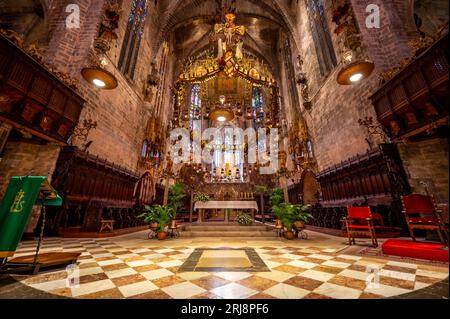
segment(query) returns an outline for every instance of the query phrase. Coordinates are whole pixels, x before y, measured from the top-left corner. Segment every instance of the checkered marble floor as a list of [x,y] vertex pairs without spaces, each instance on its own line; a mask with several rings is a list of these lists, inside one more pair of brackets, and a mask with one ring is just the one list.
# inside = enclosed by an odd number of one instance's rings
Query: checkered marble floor
[[[74,239],[46,238],[41,251],[81,252],[77,268],[72,272],[64,270],[48,271],[35,276],[14,276],[27,286],[53,294],[69,297],[94,299],[98,298],[119,299],[123,298],[156,299],[174,298],[179,299],[195,298],[208,299],[222,298],[229,299],[263,299],[268,298],[291,299],[311,298],[316,299],[327,298],[350,299],[391,297],[423,288],[440,281],[448,277],[448,264],[436,264],[410,260],[402,261],[347,254],[345,240],[310,232],[308,240],[285,241],[277,238],[266,240],[223,238],[201,238],[193,239],[181,238],[167,241],[147,240],[145,231],[117,238],[99,239]],[[177,270],[196,248],[240,248],[249,247],[254,249],[269,268],[271,272],[181,272]],[[15,256],[28,255],[34,253],[35,241],[24,241],[20,246]],[[370,269],[377,269],[378,284],[368,285],[367,280]],[[73,278],[79,273],[79,286],[76,280],[70,283],[68,279]]]

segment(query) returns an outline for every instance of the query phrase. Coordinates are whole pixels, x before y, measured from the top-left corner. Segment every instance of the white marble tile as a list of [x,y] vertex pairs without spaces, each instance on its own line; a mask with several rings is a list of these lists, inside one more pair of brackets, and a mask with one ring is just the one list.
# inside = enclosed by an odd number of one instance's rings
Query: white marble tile
[[150,265],[154,263],[146,259],[142,260],[140,260],[127,262],[125,263],[131,267],[136,267]]
[[417,264],[408,263],[395,261],[388,261],[387,265],[402,267],[407,268],[416,269],[418,268]]
[[344,254],[338,254],[340,255],[336,256],[344,259],[355,260],[359,260],[363,257],[360,256],[356,256]]
[[251,276],[251,274],[246,272],[219,272],[213,274],[224,279],[231,281],[238,281],[246,278]]
[[117,256],[117,258],[119,258],[123,260],[126,259],[136,257],[143,257],[133,253],[128,253],[130,254],[122,254]]
[[269,260],[263,260],[264,262],[268,267],[272,269],[282,265],[281,263],[276,262]]
[[138,274],[136,273],[138,272],[131,268],[127,268],[123,269],[105,272],[105,273],[109,278],[117,278],[126,276],[131,275]]
[[207,272],[181,272],[183,273],[178,273],[177,276],[189,281],[199,279],[211,275]]
[[272,280],[279,282],[283,282],[295,276],[294,274],[284,272],[275,270],[270,271],[272,272],[261,272],[256,274],[257,276]]
[[293,254],[288,253],[286,254],[280,255],[277,257],[284,258],[295,260],[299,259],[300,256],[301,258],[301,256]]
[[300,260],[295,260],[288,263],[286,264],[289,265],[302,268],[309,269],[316,267],[319,264],[304,261]]
[[323,255],[319,254],[312,254],[308,256],[308,258],[312,258],[324,260],[329,260],[334,258],[334,256]]
[[413,274],[401,272],[389,270],[381,269],[378,273],[378,275],[398,279],[411,281],[415,281],[415,274]]
[[431,271],[432,270],[418,269],[416,271],[416,275],[419,276],[423,276],[435,278],[440,279],[444,279],[448,277],[450,273]]
[[366,272],[357,271],[349,269],[345,269],[338,274],[338,275],[347,277],[360,280],[366,281],[369,277],[369,275],[372,276],[374,275]]
[[165,248],[163,249],[155,249],[154,251],[157,253],[163,254],[168,252],[172,252],[174,251],[173,249]]
[[322,265],[327,266],[339,268],[341,268],[343,269],[348,267],[352,264],[341,262],[340,262],[332,260],[330,260],[323,262]]
[[94,267],[90,268],[83,268],[79,269],[79,272],[80,276],[90,275],[102,273],[103,271],[104,270],[100,267]]
[[116,264],[123,263],[123,260],[119,259],[113,259],[111,260],[102,261],[96,262],[101,266],[113,265]]
[[173,274],[172,272],[166,269],[156,269],[158,270],[154,270],[150,271],[141,273],[142,276],[149,280],[153,280],[161,278],[168,276],[172,276]]
[[125,298],[126,297],[130,297],[134,296],[153,291],[159,289],[156,285],[149,281],[142,281],[140,282],[134,283],[132,284],[119,287],[118,288]]
[[200,287],[189,282],[183,282],[185,283],[181,283],[160,289],[169,295],[173,298],[178,299],[186,299],[199,294],[206,292],[206,290]]
[[283,299],[301,299],[303,298],[310,293],[310,291],[289,285],[281,283],[280,283],[264,291],[263,293],[270,295],[276,298]]
[[386,297],[390,297],[399,295],[411,292],[411,290],[409,290],[401,288],[379,284],[378,285],[374,283],[374,284],[367,287],[364,291],[370,293],[377,294]]
[[225,299],[244,299],[248,298],[257,293],[259,292],[257,291],[243,286],[235,283],[231,283],[211,290],[211,292]]
[[115,256],[111,253],[103,253],[99,254],[92,254],[92,257],[95,258],[111,257],[113,257]]
[[301,273],[300,276],[316,280],[320,281],[325,282],[329,280],[335,276],[334,274],[327,273],[325,272],[317,271],[309,269]]
[[157,263],[158,266],[165,268],[167,268],[179,266],[183,264],[184,263],[179,260],[172,260],[168,261]]
[[29,286],[39,290],[48,291],[61,288],[67,288],[68,282],[66,279],[61,279],[59,280],[50,281],[34,284],[30,284]]
[[339,299],[357,299],[361,295],[362,291],[355,289],[342,286],[329,283],[324,283],[313,291],[315,293],[321,294],[332,298]]
[[71,288],[72,296],[76,297],[97,292],[115,288],[116,287],[112,281],[108,279],[104,280],[96,281],[84,284],[81,284],[79,288]]

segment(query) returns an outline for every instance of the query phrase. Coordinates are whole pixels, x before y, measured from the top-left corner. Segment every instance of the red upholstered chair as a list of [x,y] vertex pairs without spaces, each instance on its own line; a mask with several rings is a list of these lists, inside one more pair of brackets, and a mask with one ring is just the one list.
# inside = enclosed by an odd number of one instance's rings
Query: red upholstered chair
[[413,194],[406,196],[402,196],[403,213],[405,214],[406,221],[413,241],[416,241],[414,234],[414,229],[430,230],[437,231],[442,242],[448,245],[448,232],[441,218],[441,211],[437,209],[434,199],[430,196],[418,194]]
[[347,207],[347,215],[344,219],[348,237],[349,245],[356,244],[355,240],[356,236],[362,235],[367,235],[371,238],[373,247],[377,247],[378,245],[373,222],[373,216],[370,207]]

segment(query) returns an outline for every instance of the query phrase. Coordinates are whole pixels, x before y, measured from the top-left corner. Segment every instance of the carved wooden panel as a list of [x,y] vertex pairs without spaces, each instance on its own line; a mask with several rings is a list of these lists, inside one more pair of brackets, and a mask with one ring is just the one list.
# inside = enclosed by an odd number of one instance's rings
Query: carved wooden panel
[[26,127],[31,131],[51,141],[59,141],[65,144],[77,123],[85,101],[73,90],[66,85],[35,60],[4,37],[0,35],[0,118],[5,118],[21,127]]
[[387,82],[380,87],[371,98],[379,121],[386,129],[393,139],[400,139],[406,136],[410,137],[421,133],[429,127],[432,123],[441,122],[445,124],[445,119],[448,119],[449,111],[449,93],[448,89],[449,71],[449,60],[448,33],[429,48]]

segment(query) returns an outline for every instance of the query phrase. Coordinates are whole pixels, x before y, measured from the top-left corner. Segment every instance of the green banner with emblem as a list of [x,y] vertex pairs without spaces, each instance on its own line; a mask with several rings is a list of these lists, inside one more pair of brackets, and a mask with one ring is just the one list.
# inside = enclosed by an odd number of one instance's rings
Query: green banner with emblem
[[50,185],[45,176],[13,176],[10,181],[5,194],[0,205],[0,258],[9,257],[13,255],[20,241],[29,219],[34,205],[44,205],[62,206],[62,199]]

